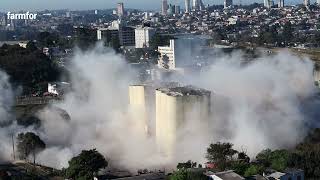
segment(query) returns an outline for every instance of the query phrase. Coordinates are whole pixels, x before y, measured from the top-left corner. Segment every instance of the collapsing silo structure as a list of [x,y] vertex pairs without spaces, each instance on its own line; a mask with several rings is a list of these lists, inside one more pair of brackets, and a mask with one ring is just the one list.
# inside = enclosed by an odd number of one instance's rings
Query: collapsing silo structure
[[134,115],[135,115],[135,122],[142,124],[145,133],[149,135],[154,135],[155,133],[155,93],[157,88],[162,87],[180,87],[179,83],[173,82],[150,82],[148,83],[132,85],[129,86],[129,103]]
[[190,86],[186,86],[182,87],[168,87],[158,88],[156,91],[156,140],[160,151],[166,156],[171,157],[175,151],[175,146],[177,138],[177,133],[180,127],[185,123],[187,119],[194,121],[207,121],[210,111],[211,92],[206,90],[197,88]]

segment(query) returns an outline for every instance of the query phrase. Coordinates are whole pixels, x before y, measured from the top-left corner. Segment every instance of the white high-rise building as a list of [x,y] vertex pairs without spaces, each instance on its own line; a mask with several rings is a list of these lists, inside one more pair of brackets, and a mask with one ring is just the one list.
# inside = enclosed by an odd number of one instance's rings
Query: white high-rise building
[[142,27],[144,28],[139,28],[135,29],[135,47],[138,48],[145,48],[150,47],[150,45],[149,43],[153,36],[155,35],[156,31],[154,28],[146,27]]
[[190,2],[191,4],[190,0],[185,0],[185,11],[186,13],[190,13],[191,7],[190,6]]
[[264,0],[264,6],[269,9],[270,8],[273,6],[273,0]]
[[195,10],[199,10],[200,8],[199,4],[199,0],[193,0],[192,3],[192,9]]
[[161,8],[162,12],[161,10],[162,15],[167,15],[168,8],[168,4],[167,0],[162,0],[162,10]]
[[195,10],[202,10],[204,6],[202,0],[193,0],[192,3],[192,9]]
[[309,6],[310,4],[310,0],[304,0],[304,4],[305,6]]
[[160,57],[158,61],[158,66],[163,68],[166,69],[175,69],[176,67],[175,49],[175,40],[173,39],[171,40],[170,41],[170,45],[168,46],[159,46],[158,49],[159,54],[160,52]]
[[117,6],[117,15],[120,17],[124,16],[124,4],[122,3],[118,3]]
[[283,8],[284,6],[284,0],[279,0],[278,8],[279,6],[279,8]]

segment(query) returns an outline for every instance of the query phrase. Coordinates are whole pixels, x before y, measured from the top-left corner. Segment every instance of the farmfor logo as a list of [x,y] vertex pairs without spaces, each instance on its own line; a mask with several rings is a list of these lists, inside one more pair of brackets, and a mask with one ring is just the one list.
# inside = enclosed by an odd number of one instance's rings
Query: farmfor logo
[[32,20],[36,19],[37,15],[38,14],[28,13],[30,12],[16,14],[14,13],[9,12],[7,13],[7,17],[10,21],[10,19],[13,20],[19,19],[28,20]]

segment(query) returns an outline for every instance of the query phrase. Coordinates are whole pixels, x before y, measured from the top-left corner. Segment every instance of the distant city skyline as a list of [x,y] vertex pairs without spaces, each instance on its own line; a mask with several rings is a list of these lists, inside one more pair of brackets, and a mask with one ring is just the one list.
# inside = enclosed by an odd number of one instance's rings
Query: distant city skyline
[[[55,1],[49,0],[0,0],[0,11],[16,11],[20,10],[29,11],[43,10],[48,9],[48,10],[57,9],[83,10],[90,9],[108,9],[117,7],[117,3],[122,2],[125,4],[125,8],[131,8],[145,10],[161,10],[161,0],[53,0]],[[240,3],[245,4],[250,4],[255,2],[259,3],[263,3],[263,0],[254,0],[256,1],[248,0],[234,0],[233,2],[235,5]],[[202,0],[205,5],[209,4],[211,5],[216,4],[223,5],[224,0]],[[183,10],[184,8],[184,0],[168,0],[168,3],[176,4],[180,5]],[[285,5],[292,4],[302,4],[304,0],[285,0]],[[316,0],[311,0],[312,5]],[[276,3],[279,0],[275,0]]]

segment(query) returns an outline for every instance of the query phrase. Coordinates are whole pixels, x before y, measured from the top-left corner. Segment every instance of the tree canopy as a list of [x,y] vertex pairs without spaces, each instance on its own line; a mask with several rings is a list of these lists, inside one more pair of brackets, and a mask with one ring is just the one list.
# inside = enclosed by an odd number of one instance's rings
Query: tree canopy
[[27,44],[27,48],[23,48],[18,45],[3,45],[0,49],[0,68],[6,72],[10,77],[10,82],[16,85],[22,85],[27,94],[30,90],[34,88],[41,84],[57,80],[59,76],[59,71],[57,67],[51,62],[49,58],[36,48],[33,42]]
[[32,132],[28,132],[26,133],[22,133],[18,134],[17,141],[17,148],[18,154],[20,159],[27,159],[30,154],[32,154],[34,163],[35,163],[35,158],[36,154],[46,148],[46,144],[40,139],[41,138]]
[[203,171],[193,171],[189,169],[181,169],[177,171],[176,171],[171,175],[169,176],[169,180],[207,180],[207,178],[203,173]]
[[232,148],[233,146],[233,144],[229,143],[225,143],[217,142],[219,143],[211,144],[207,149],[206,158],[211,162],[212,162],[216,163],[219,169],[224,170],[226,169],[227,165],[235,154],[238,152]]
[[93,150],[84,150],[77,156],[72,158],[69,162],[69,166],[66,170],[66,177],[69,178],[78,179],[76,180],[85,179],[93,179],[95,173],[96,173],[101,169],[107,167],[108,163],[104,157],[95,149],[91,149]]

